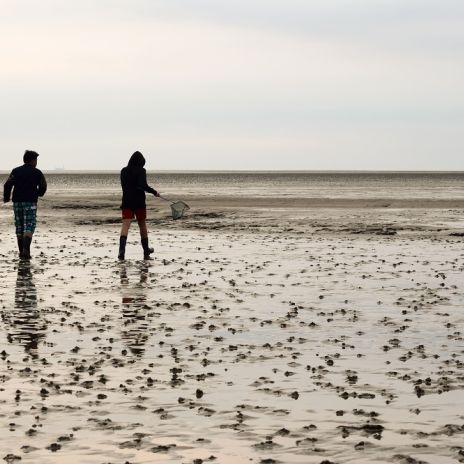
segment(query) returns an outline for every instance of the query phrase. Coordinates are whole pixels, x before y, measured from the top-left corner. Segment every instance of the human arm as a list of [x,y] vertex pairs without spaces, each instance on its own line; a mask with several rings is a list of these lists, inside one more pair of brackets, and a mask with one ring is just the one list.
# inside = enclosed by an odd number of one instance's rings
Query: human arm
[[13,171],[8,178],[4,185],[3,198],[4,203],[6,203],[10,201],[11,193],[15,183],[15,179],[13,173]]
[[145,191],[145,192],[153,194],[155,196],[159,196],[159,194],[156,190],[149,186],[147,182],[146,173],[145,169],[143,169],[140,174],[138,180],[138,188]]
[[41,176],[40,179],[38,187],[38,195],[42,198],[45,194],[47,190],[47,183],[45,177],[41,171],[40,176]]

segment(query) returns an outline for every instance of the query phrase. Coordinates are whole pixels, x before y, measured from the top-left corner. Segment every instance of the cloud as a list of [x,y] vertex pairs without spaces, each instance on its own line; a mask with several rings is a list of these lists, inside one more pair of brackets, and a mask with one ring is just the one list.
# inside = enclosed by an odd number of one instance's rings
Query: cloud
[[[254,0],[197,0],[193,1],[119,0],[40,0],[3,0],[0,21],[0,56],[2,60],[0,95],[3,110],[0,114],[1,153],[18,150],[27,139],[40,144],[54,157],[59,157],[59,145],[65,145],[82,166],[96,162],[94,153],[128,149],[140,140],[147,150],[161,150],[170,154],[164,168],[192,168],[209,164],[217,169],[246,167],[254,152],[263,169],[288,163],[288,168],[311,168],[319,163],[303,154],[321,149],[332,166],[345,166],[347,152],[369,166],[385,166],[385,155],[394,149],[411,157],[418,168],[432,163],[434,140],[443,139],[443,159],[451,166],[460,165],[454,158],[463,145],[454,128],[464,119],[464,93],[460,90],[464,72],[462,60],[464,3],[460,1],[404,0]],[[372,155],[363,141],[371,139],[370,133],[386,147]],[[391,156],[401,166],[405,160]]]

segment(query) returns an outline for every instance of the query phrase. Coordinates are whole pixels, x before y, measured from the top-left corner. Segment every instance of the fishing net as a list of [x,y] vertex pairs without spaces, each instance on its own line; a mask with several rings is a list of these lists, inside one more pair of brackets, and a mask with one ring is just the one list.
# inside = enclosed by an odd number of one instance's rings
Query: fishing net
[[182,218],[183,215],[185,211],[189,210],[190,208],[185,202],[181,201],[177,201],[171,204],[172,219],[176,220]]

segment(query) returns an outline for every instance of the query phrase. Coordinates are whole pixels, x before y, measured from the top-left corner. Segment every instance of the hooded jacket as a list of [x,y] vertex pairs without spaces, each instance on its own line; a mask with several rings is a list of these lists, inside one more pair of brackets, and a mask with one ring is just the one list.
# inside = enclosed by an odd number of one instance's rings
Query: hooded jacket
[[40,170],[30,164],[25,164],[14,169],[13,170],[4,185],[4,202],[10,201],[11,193],[13,191],[12,198],[13,202],[24,202],[37,203],[38,197],[42,197],[46,193],[47,185],[44,175]]
[[146,203],[145,192],[156,195],[157,191],[149,186],[148,187],[146,176],[146,170],[144,169],[145,159],[140,152],[135,152],[131,157],[127,166],[122,169],[120,177],[123,195],[121,209],[133,209],[146,208]]

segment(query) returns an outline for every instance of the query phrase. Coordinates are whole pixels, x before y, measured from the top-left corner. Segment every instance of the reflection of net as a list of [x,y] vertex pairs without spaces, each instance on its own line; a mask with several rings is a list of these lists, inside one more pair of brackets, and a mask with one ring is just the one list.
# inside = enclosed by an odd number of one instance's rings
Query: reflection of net
[[189,210],[190,208],[185,202],[181,201],[177,201],[177,202],[171,204],[171,207],[172,217],[174,220],[182,218],[183,215],[185,211]]

